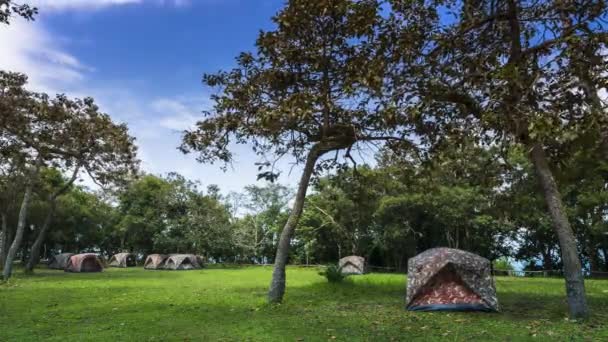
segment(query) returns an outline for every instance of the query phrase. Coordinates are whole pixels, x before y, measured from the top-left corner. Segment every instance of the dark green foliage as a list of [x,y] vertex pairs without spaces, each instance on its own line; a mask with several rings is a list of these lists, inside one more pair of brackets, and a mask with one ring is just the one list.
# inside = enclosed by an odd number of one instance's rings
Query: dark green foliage
[[342,269],[336,264],[330,264],[325,267],[323,271],[319,272],[319,276],[320,275],[326,278],[328,282],[333,283],[339,283],[343,281],[343,280],[347,278],[346,274],[342,273]]
[[198,189],[198,184],[174,173],[164,178],[150,175],[146,175],[133,182],[119,194],[120,204],[118,209],[121,217],[115,233],[119,241],[118,248],[146,253],[196,253],[219,259],[233,255],[234,244],[230,213],[227,206],[220,202],[217,192],[211,191],[210,195],[206,195]]

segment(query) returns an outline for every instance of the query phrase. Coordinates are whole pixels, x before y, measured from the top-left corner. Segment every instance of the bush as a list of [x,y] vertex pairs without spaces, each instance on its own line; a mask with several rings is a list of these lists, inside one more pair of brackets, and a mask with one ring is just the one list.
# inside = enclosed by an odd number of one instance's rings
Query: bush
[[513,271],[514,269],[514,267],[508,258],[504,257],[503,257],[494,261],[494,269],[498,270],[502,270]]
[[343,281],[347,276],[348,275],[343,274],[340,267],[337,265],[328,265],[324,271],[318,273],[321,275],[327,278],[328,281],[332,283],[338,283]]

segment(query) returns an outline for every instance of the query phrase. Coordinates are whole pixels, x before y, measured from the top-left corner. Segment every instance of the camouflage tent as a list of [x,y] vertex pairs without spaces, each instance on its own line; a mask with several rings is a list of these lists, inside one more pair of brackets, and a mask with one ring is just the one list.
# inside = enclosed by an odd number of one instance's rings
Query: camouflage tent
[[154,270],[163,269],[163,268],[168,257],[167,255],[157,254],[150,254],[152,255],[148,255],[145,261],[144,265],[144,269],[152,269]]
[[190,254],[171,254],[167,259],[164,266],[164,269],[169,270],[187,270],[198,269],[203,268],[199,261],[196,255]]
[[340,269],[343,274],[348,274],[352,275],[357,274],[364,274],[366,270],[365,267],[365,258],[358,256],[349,256],[339,259],[339,265]]
[[426,251],[409,260],[408,265],[408,278],[406,304],[407,310],[421,311],[498,311],[498,303],[494,283],[491,272],[491,264],[489,260],[472,253],[460,250],[447,248],[434,248]]
[[66,272],[101,272],[103,269],[103,265],[97,255],[92,253],[85,253],[71,256],[69,259],[65,269]]
[[49,268],[54,269],[59,269],[63,270],[66,266],[70,257],[75,254],[71,253],[62,253],[60,254],[54,255],[54,256],[50,258],[48,265]]
[[132,267],[136,266],[136,258],[134,254],[128,253],[118,253],[114,255],[113,255],[109,262],[109,266],[112,267],[119,267],[121,268]]

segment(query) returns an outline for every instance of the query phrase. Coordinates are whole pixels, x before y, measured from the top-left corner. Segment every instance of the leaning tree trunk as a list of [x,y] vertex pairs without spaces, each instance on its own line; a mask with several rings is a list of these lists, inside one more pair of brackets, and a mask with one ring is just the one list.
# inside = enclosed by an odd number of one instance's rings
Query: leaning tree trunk
[[5,281],[9,279],[12,273],[13,262],[17,253],[18,249],[20,248],[24,233],[27,214],[29,208],[32,192],[33,184],[32,186],[31,182],[27,184],[24,195],[19,214],[17,227],[14,239],[8,251],[5,262],[4,267],[3,274],[3,278]]
[[277,303],[282,301],[285,291],[286,275],[285,270],[288,257],[291,239],[303,210],[306,194],[317,160],[323,153],[320,149],[319,145],[315,145],[309,153],[305,165],[300,181],[294,204],[292,210],[280,236],[277,248],[273,273],[268,296],[269,303]]
[[39,263],[40,259],[40,251],[46,237],[47,232],[53,219],[54,214],[56,205],[55,206],[55,202],[52,202],[44,222],[36,239],[34,243],[31,247],[30,257],[26,266],[26,272],[32,272],[35,266]]
[[554,228],[559,240],[564,270],[565,281],[567,298],[570,316],[575,319],[580,318],[586,318],[589,314],[585,293],[584,280],[580,258],[577,251],[576,239],[565,212],[561,196],[546,157],[545,151],[539,143],[533,143],[531,147],[530,155],[543,190],[544,196]]
[[67,191],[73,184],[76,180],[81,166],[79,164],[74,170],[70,179],[59,189],[49,197],[49,211],[41,229],[34,243],[31,248],[30,257],[26,267],[26,272],[32,272],[34,268],[38,263],[40,258],[40,250],[46,237],[46,234],[52,222],[57,203],[56,202],[58,197]]

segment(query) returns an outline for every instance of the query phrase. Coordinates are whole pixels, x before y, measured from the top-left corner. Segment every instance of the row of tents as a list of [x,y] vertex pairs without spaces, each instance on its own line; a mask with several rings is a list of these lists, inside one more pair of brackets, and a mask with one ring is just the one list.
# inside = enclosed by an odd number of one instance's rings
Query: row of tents
[[62,253],[54,256],[49,260],[48,267],[52,269],[61,269],[67,272],[100,272],[103,270],[104,266],[102,261],[97,254],[91,253],[76,254],[70,253]]
[[[48,267],[52,269],[59,269],[68,272],[101,272],[104,268],[106,264],[99,255],[92,253],[75,254],[71,253],[62,253],[54,256],[49,260]],[[156,254],[147,255],[144,265],[144,269],[167,270],[184,270],[201,269],[204,265],[202,257],[192,254],[172,254],[168,255]],[[120,268],[135,267],[137,264],[135,255],[131,253],[119,253],[112,256],[106,266]]]
[[[457,249],[443,248],[432,248],[408,260],[408,268],[406,306],[409,311],[498,311],[498,304],[492,272],[491,261],[475,254]],[[150,270],[186,270],[199,269],[203,267],[203,258],[193,254],[152,254],[147,256],[143,268]],[[101,272],[104,267],[102,260],[94,253],[77,254],[63,253],[55,256],[49,263],[49,268],[63,269],[67,272]],[[346,274],[363,274],[367,272],[367,266],[364,258],[359,256],[349,256],[339,260],[340,270]],[[131,267],[136,266],[136,256],[129,253],[119,253],[110,258],[109,267]]]
[[[498,311],[498,304],[492,272],[491,262],[487,259],[475,254],[457,249],[445,248],[432,248],[408,260],[406,308],[411,311],[484,311],[489,312]],[[340,259],[339,266],[342,273],[351,275],[367,273],[365,258],[358,256],[349,256]]]
[[168,255],[158,254],[148,255],[144,263],[144,269],[153,270],[184,270],[201,269],[204,265],[202,257],[194,254],[172,254]]

